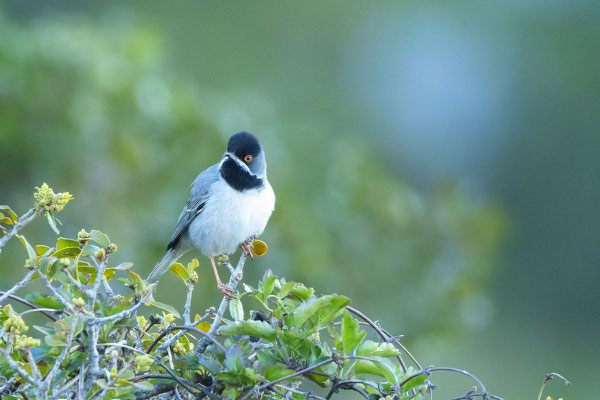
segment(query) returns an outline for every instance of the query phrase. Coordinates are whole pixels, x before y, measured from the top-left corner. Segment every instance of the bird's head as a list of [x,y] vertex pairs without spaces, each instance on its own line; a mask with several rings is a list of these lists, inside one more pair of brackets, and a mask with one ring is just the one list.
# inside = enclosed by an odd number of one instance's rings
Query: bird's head
[[259,178],[266,178],[266,162],[264,152],[257,138],[253,135],[247,132],[238,132],[229,139],[226,152],[223,157],[224,162],[228,158],[234,161],[242,169]]

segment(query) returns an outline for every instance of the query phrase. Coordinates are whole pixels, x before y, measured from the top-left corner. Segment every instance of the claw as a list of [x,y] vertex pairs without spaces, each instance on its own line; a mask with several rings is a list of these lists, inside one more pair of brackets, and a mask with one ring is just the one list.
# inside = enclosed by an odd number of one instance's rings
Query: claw
[[251,258],[252,260],[254,256],[254,255],[251,250],[253,240],[248,240],[243,242],[238,246],[244,251],[244,252],[246,256]]
[[222,255],[219,255],[217,263],[219,265],[223,265],[228,261],[229,261],[228,255],[224,254],[220,254]]
[[221,284],[217,286],[220,292],[226,297],[230,300],[237,299],[236,292],[227,286],[221,283]]

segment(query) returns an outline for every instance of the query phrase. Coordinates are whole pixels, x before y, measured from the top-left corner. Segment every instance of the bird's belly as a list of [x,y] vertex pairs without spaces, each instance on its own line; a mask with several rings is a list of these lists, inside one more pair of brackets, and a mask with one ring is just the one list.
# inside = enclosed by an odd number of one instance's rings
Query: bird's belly
[[213,193],[202,211],[190,225],[188,233],[192,242],[205,256],[234,253],[239,244],[251,237],[262,233],[274,208],[275,198],[271,187],[268,183],[259,190],[254,189],[241,192],[236,191],[228,186],[220,188]]

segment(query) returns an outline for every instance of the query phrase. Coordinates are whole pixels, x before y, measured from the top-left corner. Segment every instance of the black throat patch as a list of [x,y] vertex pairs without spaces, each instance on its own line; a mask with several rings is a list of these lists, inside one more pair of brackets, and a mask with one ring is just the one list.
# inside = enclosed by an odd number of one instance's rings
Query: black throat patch
[[260,187],[263,186],[263,180],[251,174],[240,166],[232,159],[228,157],[221,165],[220,173],[224,180],[233,188],[238,191],[242,191]]

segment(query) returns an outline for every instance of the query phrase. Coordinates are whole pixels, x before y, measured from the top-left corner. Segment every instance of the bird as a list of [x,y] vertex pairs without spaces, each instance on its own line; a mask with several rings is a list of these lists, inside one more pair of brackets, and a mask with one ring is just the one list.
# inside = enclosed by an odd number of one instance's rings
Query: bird
[[197,247],[202,254],[210,258],[218,289],[229,299],[235,298],[234,291],[222,283],[216,267],[214,257],[232,254],[239,247],[251,257],[250,247],[253,240],[262,234],[275,207],[275,194],[267,178],[267,167],[265,153],[257,138],[251,133],[243,131],[231,136],[220,162],[208,168],[199,174],[191,185],[190,197],[183,209],[164,255],[147,278],[147,282],[154,283],[184,254]]

